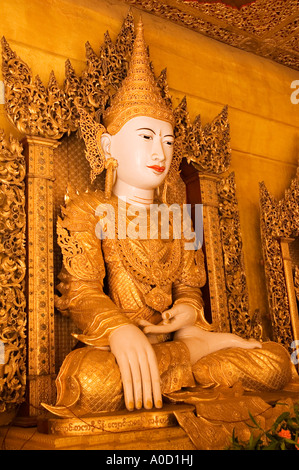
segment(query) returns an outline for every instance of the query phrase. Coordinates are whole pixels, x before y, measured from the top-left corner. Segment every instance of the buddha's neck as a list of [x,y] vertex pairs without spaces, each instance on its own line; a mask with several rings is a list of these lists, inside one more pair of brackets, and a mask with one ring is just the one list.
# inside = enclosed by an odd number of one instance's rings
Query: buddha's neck
[[153,203],[154,199],[154,189],[146,189],[138,188],[118,179],[113,187],[113,194],[119,198],[125,201],[129,204],[136,205],[149,206]]

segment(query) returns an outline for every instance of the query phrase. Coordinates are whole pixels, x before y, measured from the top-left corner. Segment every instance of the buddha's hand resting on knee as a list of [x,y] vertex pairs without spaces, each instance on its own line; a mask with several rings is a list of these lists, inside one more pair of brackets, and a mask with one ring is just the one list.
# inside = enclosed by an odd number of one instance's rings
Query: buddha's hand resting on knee
[[153,325],[145,326],[143,330],[144,334],[158,334],[169,333],[174,332],[186,327],[194,325],[197,317],[197,313],[194,307],[190,305],[181,303],[173,306],[172,308],[162,313],[163,323],[158,325]]
[[120,370],[123,386],[126,408],[131,411],[135,408],[139,409],[143,406],[147,409],[151,409],[153,405],[158,408],[162,408],[162,398],[158,365],[155,353],[149,341],[143,332],[136,325],[127,325],[117,328],[111,335],[109,340],[111,351],[114,355],[118,364]]

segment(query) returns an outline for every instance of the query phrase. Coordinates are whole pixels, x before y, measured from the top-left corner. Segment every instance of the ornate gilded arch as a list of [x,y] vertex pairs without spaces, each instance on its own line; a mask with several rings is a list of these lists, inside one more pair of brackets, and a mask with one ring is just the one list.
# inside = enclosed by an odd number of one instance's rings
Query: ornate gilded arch
[[[77,104],[99,121],[103,111],[126,74],[135,34],[133,15],[129,12],[115,41],[107,33],[97,55],[88,42],[86,46],[86,67],[79,77],[68,59],[65,65],[65,80],[61,87],[51,71],[48,86],[44,85],[38,76],[34,77],[28,65],[12,51],[7,41],[2,37],[2,65],[7,116],[21,133],[25,135],[23,144],[26,161],[26,202],[27,224],[26,240],[27,250],[26,268],[27,290],[27,377],[28,415],[33,416],[39,413],[40,402],[53,402],[55,376],[61,360],[59,349],[64,351],[61,341],[55,343],[55,335],[70,336],[70,325],[57,321],[54,306],[54,298],[56,275],[59,271],[60,255],[57,251],[55,221],[69,183],[89,186],[89,173],[79,129]],[[195,169],[195,178],[199,185],[198,196],[194,202],[203,204],[204,236],[212,321],[220,331],[231,331],[246,337],[250,336],[261,337],[261,328],[250,313],[243,254],[243,250],[234,174],[229,174],[231,152],[230,147],[230,133],[227,106],[210,124],[202,125],[199,115],[191,124],[185,98],[175,110],[176,120],[175,132],[176,136],[175,159],[178,170],[183,159]],[[171,100],[164,69],[156,80],[166,101]],[[179,183],[173,180],[172,190]],[[97,181],[95,185],[101,186],[101,181]],[[67,342],[66,350],[72,346]]]
[[263,250],[267,287],[269,308],[271,317],[273,332],[273,339],[278,342],[282,343],[287,349],[291,348],[292,342],[299,339],[298,293],[298,265],[296,268],[296,256],[291,256],[294,248],[298,258],[299,240],[299,169],[298,167],[296,176],[292,181],[289,188],[285,192],[284,198],[278,201],[274,199],[267,189],[264,181],[260,185],[261,230]]

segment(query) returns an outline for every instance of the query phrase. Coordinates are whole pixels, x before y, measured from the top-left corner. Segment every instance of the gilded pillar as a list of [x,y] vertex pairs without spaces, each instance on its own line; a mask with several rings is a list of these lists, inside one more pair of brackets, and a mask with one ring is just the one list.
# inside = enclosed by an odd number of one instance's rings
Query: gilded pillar
[[293,266],[292,259],[291,259],[289,247],[290,243],[294,240],[290,238],[282,238],[280,241],[282,257],[283,261],[286,285],[288,296],[290,317],[293,333],[293,338],[295,341],[299,341],[299,320],[297,303],[295,287],[294,288]]
[[293,277],[293,269],[289,249],[290,241],[299,236],[299,214],[298,210],[299,190],[299,169],[297,169],[296,177],[292,180],[290,186],[285,192],[284,198],[278,201],[270,194],[266,187],[264,182],[260,183],[261,228],[261,232],[269,308],[272,322],[273,334],[273,340],[282,343],[288,350],[294,340],[298,339],[299,327],[298,315],[295,294],[295,289]]
[[215,175],[199,174],[203,211],[204,239],[205,246],[207,267],[207,272],[209,285],[212,319],[213,323],[218,331],[230,332],[230,325],[227,304],[225,277],[220,231],[218,208],[219,207],[217,185],[220,178]]
[[39,415],[41,401],[52,402],[54,397],[55,362],[54,339],[54,323],[53,234],[53,151],[59,144],[56,140],[37,137],[27,136],[24,143],[25,154],[27,162],[27,307],[28,317],[27,334],[28,342],[27,373],[29,416]]

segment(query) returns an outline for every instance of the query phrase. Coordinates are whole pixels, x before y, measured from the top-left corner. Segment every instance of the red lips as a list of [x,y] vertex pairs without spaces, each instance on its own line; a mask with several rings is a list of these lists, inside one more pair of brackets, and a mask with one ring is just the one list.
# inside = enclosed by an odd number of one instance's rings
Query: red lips
[[165,171],[165,167],[163,166],[154,165],[152,166],[148,166],[148,168],[150,168],[154,170],[155,171],[162,173]]

